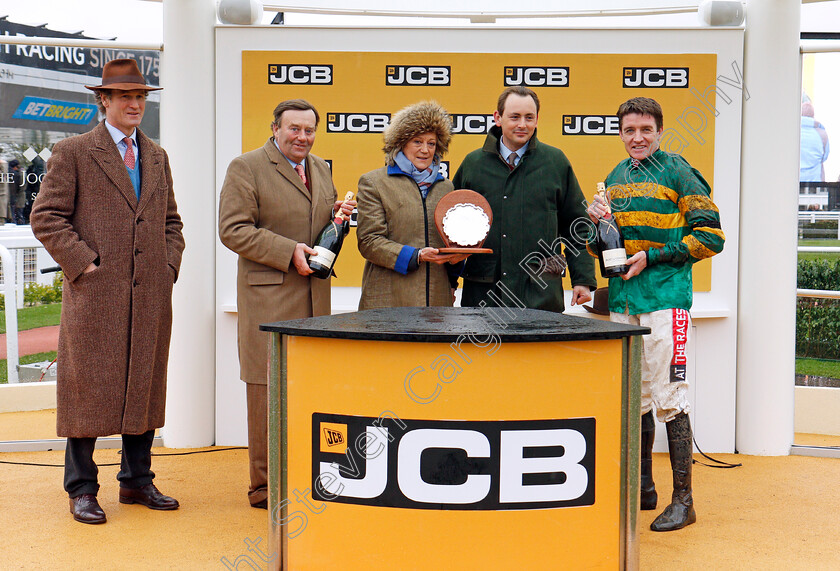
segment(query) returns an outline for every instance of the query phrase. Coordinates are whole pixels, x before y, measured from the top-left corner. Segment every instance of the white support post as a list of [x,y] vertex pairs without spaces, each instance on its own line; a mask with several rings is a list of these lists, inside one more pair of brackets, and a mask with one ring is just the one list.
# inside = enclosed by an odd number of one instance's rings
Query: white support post
[[7,361],[8,383],[14,384],[19,382],[18,366],[19,362],[16,292],[16,270],[15,261],[9,250],[4,246],[0,244],[0,259],[2,259],[5,303]]
[[[214,156],[215,152],[215,87],[214,78],[216,14],[214,0],[163,0],[164,49],[161,60],[161,140],[170,157],[178,210],[183,220],[186,245],[179,276],[173,292],[173,325],[169,364],[166,424],[161,431],[167,447],[195,447],[213,445],[215,437],[215,254],[216,233]],[[235,358],[235,347],[230,354]]]
[[798,188],[800,77],[799,41],[801,4],[799,0],[747,0],[743,80],[747,89],[744,93],[742,152],[738,334],[736,447],[739,452],[756,455],[788,455],[793,441],[794,423],[794,366],[798,196],[792,189]]
[[[22,309],[24,306],[24,248],[16,248],[14,254],[16,262],[15,269],[15,285],[17,293],[17,299],[16,304],[18,309]],[[20,268],[19,272],[16,270]]]

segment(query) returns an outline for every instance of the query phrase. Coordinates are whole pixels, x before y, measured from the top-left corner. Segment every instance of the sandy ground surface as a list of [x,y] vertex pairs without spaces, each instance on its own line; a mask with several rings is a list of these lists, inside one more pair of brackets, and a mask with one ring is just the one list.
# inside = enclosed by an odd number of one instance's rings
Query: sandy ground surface
[[[156,456],[152,461],[160,490],[179,499],[182,508],[173,512],[156,512],[137,505],[118,504],[116,475],[119,459],[118,450],[98,450],[95,457],[100,466],[100,502],[108,517],[108,523],[97,527],[73,522],[62,486],[63,452],[0,453],[0,512],[3,524],[2,569],[110,570],[225,569],[222,557],[233,563],[238,556],[249,554],[245,540],[267,539],[268,525],[267,512],[250,508],[246,498],[248,474],[245,449],[212,452],[177,456]],[[840,569],[840,528],[837,513],[840,502],[840,460],[794,456],[777,457],[713,454],[720,460],[744,463],[737,469],[714,469],[694,465],[694,488],[698,523],[676,532],[658,534],[647,529],[659,510],[641,512],[639,520],[640,570],[774,569]],[[51,423],[50,410],[39,413],[11,413],[0,415],[0,440],[19,435],[28,422],[40,426]],[[660,511],[670,495],[670,472],[667,454],[654,454],[654,475],[660,495]],[[797,435],[824,445],[840,444],[840,438]],[[402,561],[394,569],[430,569],[423,562]],[[156,447],[155,455],[182,451]],[[237,569],[267,569],[266,564],[256,568],[242,563]],[[562,569],[562,553],[558,553],[558,569]],[[470,548],[492,549],[491,545]]]

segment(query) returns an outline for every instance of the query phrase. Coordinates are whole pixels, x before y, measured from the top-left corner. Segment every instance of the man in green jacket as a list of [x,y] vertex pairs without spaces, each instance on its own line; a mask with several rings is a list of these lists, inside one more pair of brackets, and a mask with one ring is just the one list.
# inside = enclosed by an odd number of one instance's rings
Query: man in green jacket
[[506,89],[501,95],[494,115],[495,125],[490,130],[483,147],[468,154],[452,180],[456,189],[470,189],[484,195],[493,210],[493,224],[484,246],[493,250],[493,254],[474,254],[466,260],[461,306],[515,306],[561,312],[565,309],[561,279],[568,264],[573,290],[571,300],[572,306],[591,300],[590,291],[595,289],[594,262],[586,252],[585,241],[589,226],[583,195],[569,161],[561,150],[538,141],[536,134],[540,100],[532,90],[518,86]]
[[[611,321],[650,327],[651,334],[643,336],[640,506],[642,510],[655,510],[658,498],[651,473],[651,458],[655,429],[654,408],[659,420],[666,424],[673,481],[672,501],[650,526],[653,531],[670,531],[680,529],[696,521],[691,484],[692,436],[689,413],[686,347],[691,326],[690,310],[693,297],[692,264],[723,251],[725,236],[721,229],[719,213],[710,196],[710,187],[702,175],[680,156],[662,151],[658,146],[663,129],[662,107],[652,98],[636,97],[624,102],[617,112],[621,139],[629,156],[618,164],[605,180],[609,193],[610,209],[621,227],[627,254],[627,274],[609,280],[609,306]],[[594,224],[608,212],[608,205],[596,194],[588,210]]]

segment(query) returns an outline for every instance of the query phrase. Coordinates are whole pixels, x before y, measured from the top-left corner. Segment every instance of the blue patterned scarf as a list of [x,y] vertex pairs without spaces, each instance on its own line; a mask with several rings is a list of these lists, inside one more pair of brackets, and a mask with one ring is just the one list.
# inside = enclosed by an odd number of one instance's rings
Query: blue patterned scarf
[[412,177],[419,187],[422,197],[425,199],[431,186],[438,177],[439,167],[439,161],[436,159],[430,167],[422,171],[418,170],[410,160],[400,151],[395,158],[396,165],[406,174]]

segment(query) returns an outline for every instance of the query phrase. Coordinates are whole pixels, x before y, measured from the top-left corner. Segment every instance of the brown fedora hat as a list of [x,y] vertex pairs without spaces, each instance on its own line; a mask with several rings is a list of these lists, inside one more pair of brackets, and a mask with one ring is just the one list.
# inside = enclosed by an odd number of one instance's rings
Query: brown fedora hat
[[609,296],[608,287],[603,287],[596,289],[593,295],[593,302],[592,307],[584,304],[583,308],[589,312],[599,315],[606,316],[610,315],[608,300]]
[[124,90],[122,91],[141,90],[150,91],[163,89],[162,88],[148,86],[134,59],[115,59],[106,63],[103,69],[102,81],[101,85],[95,86],[84,86],[88,89],[95,91],[103,89]]

